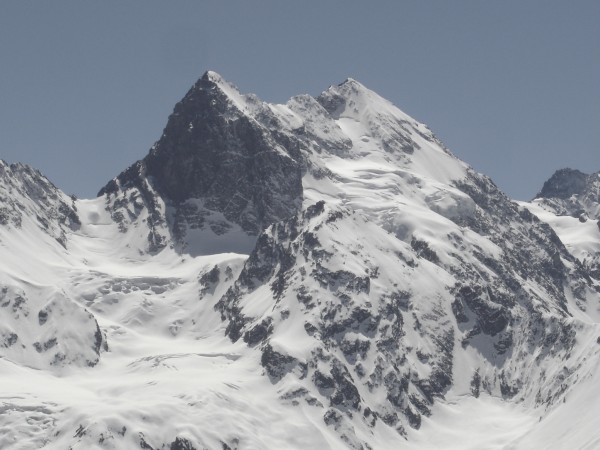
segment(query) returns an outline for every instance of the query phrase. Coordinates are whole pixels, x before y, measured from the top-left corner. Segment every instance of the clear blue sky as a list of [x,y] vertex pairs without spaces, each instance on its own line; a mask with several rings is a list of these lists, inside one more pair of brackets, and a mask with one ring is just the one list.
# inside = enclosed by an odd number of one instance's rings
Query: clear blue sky
[[351,75],[430,127],[456,155],[490,177],[507,193],[516,199],[530,199],[554,170],[567,166],[590,172],[600,170],[600,1],[507,0],[503,1],[333,1],[224,1],[84,0],[62,1],[1,0],[0,7],[0,157],[10,162],[21,161],[32,164],[68,193],[88,197],[135,160],[142,158],[159,136],[174,105],[207,68],[215,70],[246,92],[254,92],[266,101],[283,102],[296,93],[316,94]]

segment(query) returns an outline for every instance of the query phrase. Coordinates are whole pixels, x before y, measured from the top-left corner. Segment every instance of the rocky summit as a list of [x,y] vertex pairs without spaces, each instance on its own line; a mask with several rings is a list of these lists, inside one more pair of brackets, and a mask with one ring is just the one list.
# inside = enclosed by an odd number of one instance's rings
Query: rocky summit
[[600,176],[567,169],[555,172],[532,202],[513,202],[489,179],[455,157],[430,130],[357,81],[350,78],[315,97],[300,94],[284,104],[270,104],[239,90],[214,72],[206,72],[175,107],[162,134],[147,155],[107,183],[94,200],[69,197],[31,167],[0,162],[0,369],[3,379],[0,404],[0,449],[276,449],[593,448],[600,438],[595,419],[600,411],[600,328]]

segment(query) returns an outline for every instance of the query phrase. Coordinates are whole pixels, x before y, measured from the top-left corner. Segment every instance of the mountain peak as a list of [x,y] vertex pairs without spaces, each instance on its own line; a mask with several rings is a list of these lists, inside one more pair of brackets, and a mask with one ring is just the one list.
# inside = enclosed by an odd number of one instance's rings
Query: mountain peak
[[341,115],[356,118],[363,117],[367,114],[392,116],[398,119],[417,123],[414,119],[399,109],[388,100],[382,97],[377,93],[358,81],[352,78],[348,78],[338,85],[332,85],[319,96],[316,100],[335,118],[339,118]]
[[346,86],[351,86],[358,89],[362,88],[363,89],[367,89],[364,85],[357,80],[351,77],[347,77],[343,82],[338,84],[337,86],[339,87]]
[[341,96],[347,98],[362,96],[366,95],[370,97],[374,97],[379,98],[383,100],[383,98],[368,88],[363,84],[355,79],[348,76],[343,82],[336,85],[330,86],[322,95],[326,93],[333,93]]
[[211,92],[221,94],[214,96],[215,98],[220,97],[227,100],[227,103],[242,111],[248,110],[249,96],[242,94],[236,86],[224,79],[221,75],[214,71],[208,70],[202,76],[193,86],[183,100],[196,98],[196,94],[199,92]]
[[[162,211],[163,200],[177,211],[177,233],[182,234],[184,228],[194,230],[209,228],[220,236],[232,230],[240,229],[247,235],[256,237],[266,226],[296,213],[300,205],[302,189],[299,156],[294,147],[287,148],[288,141],[279,142],[255,117],[267,107],[255,96],[241,94],[238,89],[215,72],[207,70],[175,107],[160,138],[147,156],[108,184],[100,193],[110,196],[129,190],[143,200],[153,215],[153,222],[146,221],[153,237],[156,230],[168,222]],[[118,218],[131,216],[117,200],[113,212]],[[151,238],[159,244],[147,247],[153,251],[163,248],[167,240]]]
[[588,179],[590,176],[576,169],[564,168],[556,171],[544,184],[541,191],[536,196],[536,198],[554,198],[567,199],[573,195],[582,193],[586,187]]
[[[600,172],[587,174],[575,169],[565,168],[556,171],[544,184],[541,191],[537,194],[533,201],[537,205],[560,216],[570,216],[579,218],[584,223],[589,219],[600,220]],[[597,270],[600,274],[600,263]]]
[[222,76],[216,72],[211,70],[207,70],[202,76],[201,79],[207,81],[211,81],[215,83],[223,82],[224,80]]

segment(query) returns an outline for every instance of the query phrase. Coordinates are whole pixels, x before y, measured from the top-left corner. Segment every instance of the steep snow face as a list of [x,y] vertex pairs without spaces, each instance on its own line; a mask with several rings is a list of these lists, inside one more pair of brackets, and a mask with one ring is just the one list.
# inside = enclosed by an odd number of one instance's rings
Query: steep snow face
[[426,126],[416,121],[387,101],[355,80],[349,79],[340,85],[331,87],[319,96],[317,100],[328,112],[338,125],[352,141],[354,155],[372,157],[377,155],[387,161],[393,161],[398,167],[414,171],[423,177],[427,177],[440,183],[448,184],[452,181],[465,176],[467,166],[449,153]]
[[[599,288],[572,230],[568,240],[560,227],[529,204],[515,204],[491,182],[452,155],[429,129],[351,78],[315,98],[303,94],[282,105],[266,104],[253,95],[244,95],[214,72],[207,72],[176,106],[159,141],[146,156],[106,185],[95,200],[69,199],[30,168],[2,165],[0,189],[0,267],[0,370],[7,395],[0,397],[0,448],[227,449],[278,448],[380,449],[395,448],[533,448],[550,428],[558,440],[560,424],[586,398],[580,390],[597,378]],[[456,434],[466,417],[486,431],[471,430],[468,440]],[[585,240],[589,253],[598,240],[590,234]],[[592,434],[592,413],[583,426]],[[587,226],[596,225],[588,214]],[[593,440],[581,439],[582,448]]]
[[331,87],[317,99],[329,113],[331,119],[345,135],[349,143],[347,152],[310,156],[310,165],[318,168],[304,177],[305,200],[315,202],[323,198],[349,207],[364,214],[401,239],[410,242],[416,227],[426,221],[437,230],[447,228],[452,221],[465,220],[475,214],[476,206],[474,200],[453,185],[457,182],[466,179],[469,173],[468,166],[450,154],[427,128],[354,80],[349,80],[339,86]]

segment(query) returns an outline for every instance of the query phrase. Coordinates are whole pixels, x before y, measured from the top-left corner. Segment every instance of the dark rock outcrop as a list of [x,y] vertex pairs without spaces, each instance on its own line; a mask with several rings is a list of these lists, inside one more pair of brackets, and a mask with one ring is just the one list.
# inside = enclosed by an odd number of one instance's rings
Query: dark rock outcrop
[[588,183],[588,180],[590,176],[578,170],[577,170],[567,168],[556,171],[544,184],[541,191],[536,196],[536,198],[552,198],[567,199],[574,195],[577,195],[583,193]]
[[[139,208],[146,208],[151,218],[148,222],[150,250],[159,251],[166,243],[156,239],[158,226],[168,227],[175,240],[184,240],[187,229],[209,228],[217,234],[226,233],[234,223],[249,235],[256,236],[270,224],[296,214],[300,206],[302,195],[302,161],[299,142],[295,137],[276,131],[277,125],[269,123],[268,109],[254,96],[243,96],[231,85],[212,72],[206,72],[175,107],[160,138],[146,157],[126,170],[100,190],[99,195],[104,195],[111,200],[107,207],[119,218],[131,221],[131,208],[121,202],[139,201]],[[176,209],[170,216],[157,205],[161,202]],[[257,108],[251,115],[246,108]]]

